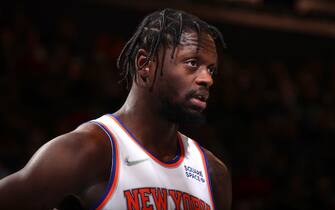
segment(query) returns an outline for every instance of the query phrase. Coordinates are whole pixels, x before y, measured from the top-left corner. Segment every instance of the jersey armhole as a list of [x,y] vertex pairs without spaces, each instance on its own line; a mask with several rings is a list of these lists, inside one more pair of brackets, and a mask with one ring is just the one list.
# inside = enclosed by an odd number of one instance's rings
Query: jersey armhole
[[214,197],[213,194],[212,185],[209,172],[207,155],[206,154],[203,147],[202,147],[197,143],[199,142],[193,141],[197,147],[201,155],[205,170],[206,175],[208,182],[208,188],[210,197],[212,204],[213,210],[217,209],[215,207]]
[[104,124],[100,122],[95,121],[91,121],[88,123],[92,123],[95,124],[101,128],[106,134],[109,138],[111,146],[112,152],[112,163],[110,171],[110,174],[107,187],[106,188],[104,193],[95,205],[94,205],[89,209],[95,209],[99,210],[103,208],[106,204],[113,194],[114,191],[117,184],[119,171],[119,163],[118,146],[117,141],[116,141],[114,136]]

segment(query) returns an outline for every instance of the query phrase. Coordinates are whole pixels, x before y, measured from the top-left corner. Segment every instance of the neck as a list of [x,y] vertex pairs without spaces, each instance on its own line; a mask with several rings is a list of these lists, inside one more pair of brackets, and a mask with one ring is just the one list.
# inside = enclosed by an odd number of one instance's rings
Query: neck
[[162,160],[166,161],[170,160],[175,157],[177,149],[177,131],[178,127],[176,123],[171,122],[164,118],[159,112],[157,107],[155,107],[151,97],[146,94],[141,94],[142,91],[137,88],[132,88],[124,105],[114,115],[118,116],[131,132],[143,146],[151,151],[158,157]]

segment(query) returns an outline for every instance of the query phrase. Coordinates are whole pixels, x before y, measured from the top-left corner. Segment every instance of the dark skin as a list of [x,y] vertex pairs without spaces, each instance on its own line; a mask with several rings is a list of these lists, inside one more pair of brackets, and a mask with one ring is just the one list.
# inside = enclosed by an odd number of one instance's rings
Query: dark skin
[[[177,150],[177,137],[178,123],[166,118],[162,111],[162,100],[170,102],[173,106],[180,107],[187,114],[194,116],[200,116],[205,107],[210,87],[213,83],[212,72],[217,63],[217,54],[213,39],[207,34],[201,37],[199,44],[199,51],[197,51],[197,35],[193,32],[183,32],[181,43],[176,49],[174,58],[171,57],[172,48],[161,49],[157,57],[144,66],[142,65],[145,61],[148,52],[143,49],[139,50],[136,60],[138,77],[133,83],[127,99],[123,106],[115,113],[142,144],[156,155],[160,160],[169,161],[175,157]],[[75,195],[86,210],[97,202],[104,192],[109,177],[111,162],[111,148],[107,135],[95,124],[87,123],[80,126],[75,130],[54,139],[40,148],[24,168],[0,181],[0,209],[51,209],[56,206],[68,195]],[[216,209],[225,210],[231,210],[231,181],[227,167],[209,151],[205,150],[207,156]],[[156,62],[161,58],[164,50],[166,55],[163,64],[163,74],[157,73],[157,78],[154,82],[154,74],[156,70]],[[191,91],[196,96],[201,95],[203,99],[185,97]]]

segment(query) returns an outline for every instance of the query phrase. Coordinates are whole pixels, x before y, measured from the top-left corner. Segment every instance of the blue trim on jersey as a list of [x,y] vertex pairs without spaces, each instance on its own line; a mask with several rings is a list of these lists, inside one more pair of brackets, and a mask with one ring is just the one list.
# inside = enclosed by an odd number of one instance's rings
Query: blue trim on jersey
[[116,169],[116,156],[115,145],[114,141],[115,141],[112,136],[108,129],[102,124],[98,122],[94,121],[90,121],[90,123],[92,123],[98,125],[108,136],[110,140],[112,148],[112,161],[111,172],[108,183],[107,187],[104,193],[96,204],[91,208],[92,210],[97,208],[104,200],[108,194],[112,185],[114,181]]
[[128,133],[138,144],[142,146],[143,149],[147,151],[158,160],[166,164],[172,164],[177,162],[179,161],[181,152],[180,143],[184,143],[182,142],[180,142],[179,138],[178,141],[177,153],[176,156],[171,160],[167,161],[163,161],[161,160],[154,154],[148,149],[143,146],[138,140],[130,131],[121,120],[120,118],[115,115],[111,114],[107,114],[115,118],[125,129]]
[[201,150],[203,154],[205,159],[206,165],[205,167],[207,168],[208,178],[210,180],[208,180],[210,188],[211,193],[211,197],[213,201],[213,206],[214,210],[216,209],[215,204],[214,195],[213,193],[211,180],[210,176],[210,172],[208,167],[209,163],[208,165],[208,160],[205,152],[203,148],[204,147],[202,147],[197,143]]

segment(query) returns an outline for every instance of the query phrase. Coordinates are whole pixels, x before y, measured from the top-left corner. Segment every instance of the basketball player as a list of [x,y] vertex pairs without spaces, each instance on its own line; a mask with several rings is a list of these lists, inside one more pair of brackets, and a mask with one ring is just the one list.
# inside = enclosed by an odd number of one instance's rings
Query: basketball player
[[129,210],[160,210],[167,209],[186,210],[191,209],[198,210],[229,210],[231,205],[231,183],[229,174],[225,165],[210,152],[193,140],[178,132],[178,125],[182,123],[199,122],[203,121],[203,111],[206,107],[210,88],[213,83],[213,75],[216,70],[218,61],[217,50],[224,45],[221,34],[217,29],[194,16],[181,11],[167,9],[149,14],[141,23],[132,37],[126,44],[118,59],[118,66],[131,83],[130,92],[123,106],[113,114],[108,114],[84,124],[71,132],[55,138],[40,148],[23,169],[1,180],[0,185],[0,209],[54,209],[66,198],[70,196],[79,200],[84,209],[94,208],[98,209]]

